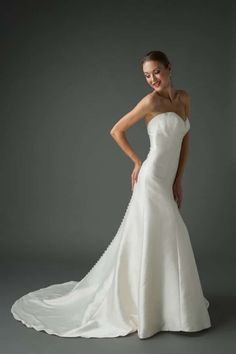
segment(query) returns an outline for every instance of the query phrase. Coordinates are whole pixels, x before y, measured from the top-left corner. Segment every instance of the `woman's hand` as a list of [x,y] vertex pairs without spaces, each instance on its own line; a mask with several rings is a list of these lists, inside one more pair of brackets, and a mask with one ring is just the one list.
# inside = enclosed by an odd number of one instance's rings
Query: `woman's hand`
[[142,164],[142,161],[137,161],[139,162],[135,162],[135,166],[131,175],[131,178],[132,192],[134,188],[134,184],[137,183],[138,179],[138,175]]
[[176,179],[173,185],[173,193],[175,201],[177,202],[178,208],[182,207],[181,206],[182,201],[183,197],[183,193],[181,181],[180,179]]

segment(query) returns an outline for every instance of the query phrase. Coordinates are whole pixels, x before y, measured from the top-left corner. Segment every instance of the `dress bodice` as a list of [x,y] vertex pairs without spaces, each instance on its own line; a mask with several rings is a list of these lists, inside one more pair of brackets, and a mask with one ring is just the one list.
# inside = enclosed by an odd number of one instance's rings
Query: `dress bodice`
[[184,119],[174,112],[165,112],[155,115],[147,124],[147,131],[149,136],[150,142],[150,149],[153,149],[163,147],[170,148],[172,144],[181,143],[184,136],[190,128],[190,123],[188,117]]
[[169,180],[169,186],[171,185],[174,179],[179,160],[182,142],[184,136],[190,128],[190,123],[188,117],[185,119],[181,117],[175,112],[164,112],[153,117],[147,124],[147,130],[150,141],[150,149],[144,164],[143,169],[146,170],[149,175],[158,178],[165,178],[167,183]]

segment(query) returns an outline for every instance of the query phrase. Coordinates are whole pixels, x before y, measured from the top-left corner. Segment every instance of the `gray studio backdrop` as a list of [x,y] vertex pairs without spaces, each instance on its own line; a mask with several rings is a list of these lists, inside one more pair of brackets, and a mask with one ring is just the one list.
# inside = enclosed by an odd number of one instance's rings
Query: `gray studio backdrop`
[[[1,106],[1,259],[13,260],[22,259],[74,259],[78,264],[90,261],[91,265],[104,250],[114,237],[122,219],[131,195],[131,175],[133,164],[120,149],[109,134],[111,127],[145,95],[151,90],[146,83],[138,62],[145,53],[151,50],[162,50],[168,55],[172,65],[174,88],[187,90],[191,97],[191,138],[190,149],[183,182],[184,194],[181,212],[188,228],[196,257],[211,260],[234,258],[235,234],[235,219],[234,215],[235,197],[235,105],[232,98],[235,87],[235,60],[232,3],[207,1],[202,8],[198,2],[142,1],[118,1],[90,3],[81,5],[74,1],[15,1],[2,3],[1,57],[2,81]],[[127,132],[128,140],[143,161],[150,147],[145,125],[142,120]]]

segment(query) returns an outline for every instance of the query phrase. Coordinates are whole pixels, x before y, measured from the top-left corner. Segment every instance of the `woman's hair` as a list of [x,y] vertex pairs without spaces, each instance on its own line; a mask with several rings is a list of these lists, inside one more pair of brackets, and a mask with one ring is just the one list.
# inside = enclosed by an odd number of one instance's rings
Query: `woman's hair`
[[168,58],[166,54],[164,52],[160,51],[150,51],[144,56],[140,63],[141,69],[146,61],[156,61],[160,62],[167,68],[170,63]]

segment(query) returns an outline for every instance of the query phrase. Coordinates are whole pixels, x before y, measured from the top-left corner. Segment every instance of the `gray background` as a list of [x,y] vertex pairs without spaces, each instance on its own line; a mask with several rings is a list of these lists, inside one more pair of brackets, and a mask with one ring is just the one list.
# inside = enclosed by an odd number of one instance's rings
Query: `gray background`
[[[2,319],[1,342],[4,346],[4,353],[40,353],[50,346],[50,353],[75,353],[79,350],[90,351],[95,349],[110,352],[110,344],[120,343],[111,350],[119,352],[123,347],[129,351],[159,350],[163,353],[194,353],[214,351],[220,353],[236,344],[232,334],[235,329],[235,286],[232,280],[235,263],[235,110],[235,29],[233,23],[236,13],[232,1],[217,2],[181,1],[105,1],[81,3],[74,1],[23,1],[1,1],[1,137],[0,141],[1,185],[1,271]],[[163,50],[171,61],[174,88],[187,90],[191,97],[191,126],[190,149],[183,182],[184,194],[181,213],[189,231],[205,296],[209,299],[212,330],[194,334],[160,333],[146,341],[138,341],[136,334],[124,338],[102,339],[64,339],[27,328],[12,318],[9,312],[13,301],[27,292],[55,283],[80,279],[97,260],[116,234],[131,195],[130,176],[134,165],[120,149],[109,133],[116,121],[133,108],[139,100],[151,90],[145,81],[139,62],[149,50]],[[128,140],[141,159],[145,159],[149,146],[145,123],[141,121],[127,132]]]

